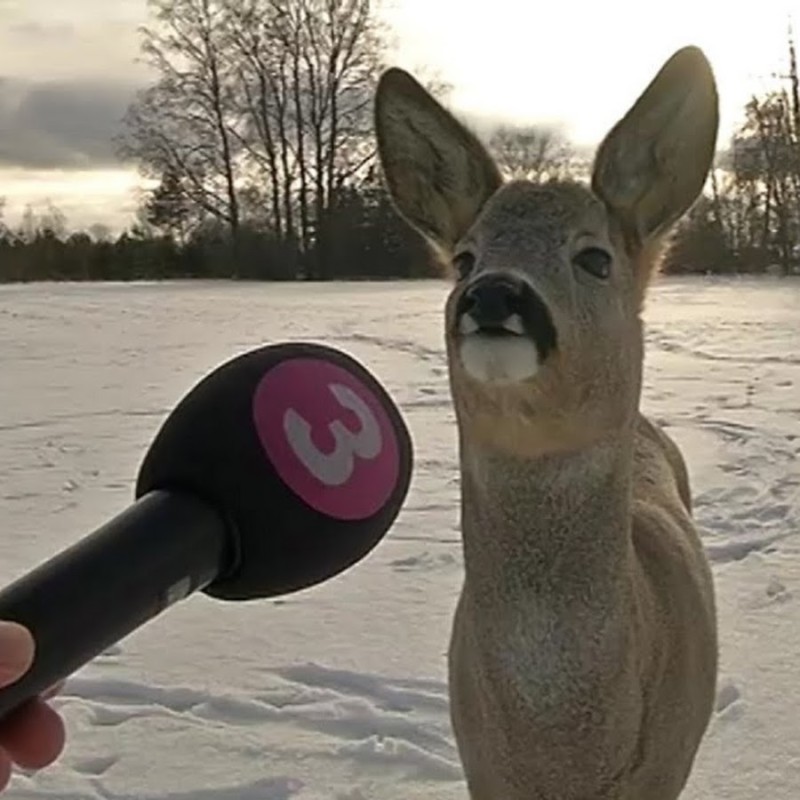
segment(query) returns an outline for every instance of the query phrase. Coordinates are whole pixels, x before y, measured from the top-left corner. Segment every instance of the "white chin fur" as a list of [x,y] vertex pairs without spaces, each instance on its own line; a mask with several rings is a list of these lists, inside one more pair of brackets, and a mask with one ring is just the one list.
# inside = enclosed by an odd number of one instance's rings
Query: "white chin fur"
[[539,365],[538,353],[534,343],[526,336],[489,337],[478,334],[470,334],[463,338],[460,348],[460,359],[467,373],[476,380],[487,383],[516,383],[524,381],[532,377],[537,373]]

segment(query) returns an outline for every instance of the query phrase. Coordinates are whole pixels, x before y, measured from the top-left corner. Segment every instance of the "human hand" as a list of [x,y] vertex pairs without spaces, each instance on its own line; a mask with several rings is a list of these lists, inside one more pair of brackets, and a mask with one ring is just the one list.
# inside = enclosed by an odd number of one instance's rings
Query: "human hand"
[[[62,717],[45,702],[60,689],[58,685],[41,697],[26,704],[0,723],[0,792],[8,786],[14,765],[31,770],[41,769],[51,764],[62,752],[65,742],[65,730]],[[0,688],[13,684],[25,674],[33,662],[35,646],[32,634],[20,624],[0,620]]]

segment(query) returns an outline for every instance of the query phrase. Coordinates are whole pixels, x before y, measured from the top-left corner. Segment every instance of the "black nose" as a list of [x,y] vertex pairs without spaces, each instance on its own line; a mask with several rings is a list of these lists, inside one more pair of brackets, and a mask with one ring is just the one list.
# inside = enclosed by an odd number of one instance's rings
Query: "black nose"
[[515,314],[521,314],[523,288],[522,284],[505,276],[493,276],[489,275],[478,279],[462,296],[459,311],[463,313],[469,313],[478,326],[488,328],[499,326]]

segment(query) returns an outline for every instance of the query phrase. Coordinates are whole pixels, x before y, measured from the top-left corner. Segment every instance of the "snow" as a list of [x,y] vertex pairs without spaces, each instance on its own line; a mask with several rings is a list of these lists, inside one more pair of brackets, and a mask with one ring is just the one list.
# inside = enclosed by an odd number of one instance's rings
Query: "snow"
[[[36,775],[17,775],[5,797],[71,800],[465,800],[466,794],[447,716],[445,653],[461,572],[457,511],[456,441],[442,345],[441,310],[447,286],[438,282],[312,285],[194,283],[0,286],[0,584],[10,581],[122,510],[131,500],[135,474],[145,449],[168,411],[203,375],[225,360],[267,342],[297,339],[321,340],[356,356],[384,383],[403,410],[415,440],[417,464],[409,497],[393,530],[367,559],[328,583],[273,601],[229,604],[198,595],[177,605],[112,648],[71,679],[58,703],[68,722],[69,746],[59,763]],[[643,408],[664,424],[683,448],[691,471],[697,514],[714,567],[719,607],[722,661],[717,711],[697,761],[685,800],[796,799],[800,782],[800,700],[796,687],[800,654],[800,391],[800,284],[786,279],[661,279],[646,309],[648,348]]]

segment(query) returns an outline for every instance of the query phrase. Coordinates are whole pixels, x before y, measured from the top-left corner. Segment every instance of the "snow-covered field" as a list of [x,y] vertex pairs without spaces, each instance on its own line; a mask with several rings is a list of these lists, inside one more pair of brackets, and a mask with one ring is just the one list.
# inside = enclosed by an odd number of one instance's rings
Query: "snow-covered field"
[[[458,530],[455,436],[442,349],[440,311],[447,286],[435,283],[305,286],[207,284],[0,286],[0,581],[5,584],[127,506],[141,456],[168,411],[205,373],[223,361],[266,342],[300,338],[323,341],[351,352],[382,380],[406,414],[416,444],[416,472],[405,508],[390,534],[367,559],[331,582],[278,600],[229,605],[198,595],[169,610],[73,677],[59,702],[70,728],[68,748],[58,765],[37,775],[16,777],[6,797],[102,800],[465,800],[465,790],[448,723],[444,656],[461,570]],[[721,624],[722,670],[717,714],[700,754],[686,800],[797,800],[800,784],[800,281],[671,279],[660,282],[646,312],[649,346],[644,406],[682,444],[691,470],[698,517],[715,567]]]

